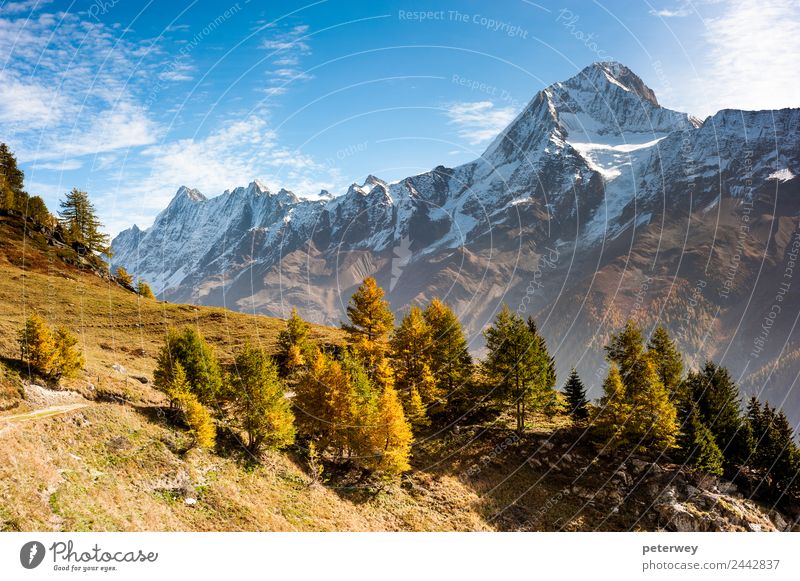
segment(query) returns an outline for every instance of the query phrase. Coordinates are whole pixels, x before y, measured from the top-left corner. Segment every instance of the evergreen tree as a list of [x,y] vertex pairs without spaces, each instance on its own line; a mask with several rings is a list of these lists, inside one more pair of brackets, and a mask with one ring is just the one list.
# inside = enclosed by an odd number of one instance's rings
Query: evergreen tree
[[547,362],[545,373],[542,379],[543,385],[546,390],[545,392],[549,401],[553,401],[555,393],[554,389],[557,381],[555,358],[549,354],[547,347],[546,341],[540,333],[533,317],[529,316],[527,320],[528,327],[537,345],[536,347],[541,353]]
[[683,381],[683,363],[681,355],[675,343],[671,339],[665,327],[659,325],[654,332],[648,344],[648,352],[656,367],[656,371],[661,381],[673,400],[681,400],[681,389]]
[[122,267],[120,266],[116,268],[116,278],[117,282],[123,286],[130,288],[133,288],[133,277]]
[[435,297],[424,311],[424,318],[430,330],[431,339],[430,354],[430,364],[437,386],[437,391],[445,397],[452,403],[458,400],[468,404],[470,382],[473,370],[473,363],[460,321],[450,307]]
[[722,451],[728,465],[746,463],[752,452],[752,443],[749,425],[743,421],[740,411],[740,397],[738,388],[729,373],[725,368],[708,361],[700,371],[690,373],[686,381],[687,392],[696,404],[701,419],[714,435],[716,443]]
[[567,398],[569,412],[575,419],[582,420],[588,417],[587,401],[585,388],[581,381],[575,368],[572,369],[564,388],[564,392]]
[[358,355],[364,362],[372,377],[379,363],[385,356],[388,346],[388,337],[393,327],[394,317],[384,296],[384,291],[377,284],[374,278],[368,277],[351,297],[347,309],[350,323],[341,325],[347,334],[348,341],[353,347]]
[[[408,313],[404,316],[399,327],[394,332],[391,339],[392,361],[395,372],[395,383],[400,392],[404,395],[406,410],[417,424],[426,423],[425,412],[420,416],[417,409],[410,413],[411,399],[419,397],[423,406],[426,408],[438,400],[441,394],[431,369],[433,364],[431,355],[433,342],[431,330],[420,309],[413,305]],[[413,407],[417,408],[417,403],[413,401]]]
[[263,445],[280,448],[293,443],[295,434],[294,418],[289,401],[285,398],[284,387],[278,376],[277,367],[264,350],[250,345],[246,345],[236,354],[234,366],[229,377],[231,399],[229,403],[230,415],[232,422],[243,431],[247,438],[246,447],[250,453],[257,455]]
[[76,242],[84,246],[89,252],[110,255],[109,236],[101,232],[102,225],[96,215],[95,209],[86,192],[73,188],[60,204],[61,210],[59,214],[61,224],[68,237],[68,242]]
[[180,363],[185,371],[190,391],[196,395],[199,401],[205,405],[214,406],[218,405],[222,394],[222,374],[217,360],[212,349],[206,343],[197,330],[187,326],[180,331],[170,328],[157,358],[157,367],[154,374],[154,384],[162,390],[172,383],[176,363]]
[[154,299],[156,298],[149,284],[143,280],[139,279],[136,287],[136,291],[139,296],[144,299]]
[[703,472],[720,476],[723,472],[723,455],[716,443],[713,435],[702,421],[696,405],[691,405],[678,440],[678,444],[681,460],[686,464],[694,467]]
[[489,378],[497,387],[497,396],[515,407],[516,430],[519,434],[524,431],[526,416],[531,406],[542,400],[542,394],[548,390],[549,374],[549,357],[540,349],[540,345],[522,318],[504,305],[494,322],[485,332],[488,354],[483,366]]

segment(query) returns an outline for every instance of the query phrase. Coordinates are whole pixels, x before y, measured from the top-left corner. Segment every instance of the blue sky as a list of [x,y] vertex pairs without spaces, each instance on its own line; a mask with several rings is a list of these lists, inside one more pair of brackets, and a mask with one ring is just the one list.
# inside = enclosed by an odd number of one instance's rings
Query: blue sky
[[324,187],[337,194],[370,173],[391,181],[441,165],[456,165],[479,156],[488,143],[540,89],[566,79],[594,60],[618,60],[640,75],[664,105],[704,117],[726,107],[757,109],[799,106],[794,88],[800,75],[800,11],[791,0],[742,1],[532,2],[525,0],[440,2],[323,0],[314,2],[93,0],[72,2],[27,0],[0,2],[0,140],[9,143],[22,163],[31,193],[41,194],[53,210],[63,192],[75,186],[89,191],[109,231],[115,233],[135,222],[146,228],[182,184],[197,188],[210,197],[258,178],[274,190],[283,187],[312,198]]

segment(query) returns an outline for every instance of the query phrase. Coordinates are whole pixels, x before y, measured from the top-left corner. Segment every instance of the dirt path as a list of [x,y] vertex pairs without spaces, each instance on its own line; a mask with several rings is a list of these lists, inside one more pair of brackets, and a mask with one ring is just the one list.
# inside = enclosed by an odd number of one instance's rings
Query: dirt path
[[75,403],[52,406],[24,413],[6,416],[0,416],[0,425],[4,424],[9,424],[20,423],[33,420],[47,418],[67,413],[91,405],[87,402],[85,403]]

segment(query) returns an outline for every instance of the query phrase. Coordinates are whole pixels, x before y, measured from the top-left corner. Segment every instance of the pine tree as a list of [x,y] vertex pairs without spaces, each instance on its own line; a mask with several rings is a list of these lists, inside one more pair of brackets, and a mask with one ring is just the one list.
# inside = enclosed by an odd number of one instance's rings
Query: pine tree
[[575,368],[573,367],[564,388],[564,392],[567,398],[569,412],[575,419],[582,420],[588,417],[587,401],[585,388],[581,381]]
[[708,361],[700,371],[690,373],[686,381],[687,392],[696,404],[702,421],[713,433],[718,446],[722,451],[728,465],[741,464],[746,463],[751,454],[753,448],[748,424],[742,420],[740,409],[740,397],[738,388],[729,373],[725,368]]
[[236,355],[233,369],[229,377],[231,399],[229,403],[230,417],[233,423],[243,431],[247,438],[246,447],[251,454],[257,455],[263,446],[281,448],[293,443],[295,435],[294,418],[289,401],[285,397],[284,386],[278,376],[277,367],[265,350],[246,344]]
[[89,252],[110,255],[109,237],[101,232],[102,225],[97,217],[95,209],[86,192],[73,188],[60,204],[61,210],[59,214],[61,224],[68,237],[68,241],[81,244]]
[[515,407],[516,431],[521,434],[524,430],[526,415],[532,405],[541,400],[543,392],[548,390],[550,358],[540,349],[540,345],[523,319],[504,305],[494,322],[484,333],[488,352],[484,365],[485,372],[489,378],[497,387],[497,396]]
[[291,314],[286,323],[286,327],[278,335],[278,351],[277,358],[279,362],[280,368],[285,376],[311,363],[316,354],[317,347],[309,339],[310,327],[299,315],[296,308],[292,308]]
[[547,394],[547,399],[552,401],[557,380],[555,358],[550,355],[547,346],[546,341],[539,331],[536,323],[532,316],[528,316],[527,325],[537,344],[536,348],[541,352],[542,356],[547,362],[544,374],[541,381],[544,389],[548,392],[553,392]]
[[141,298],[150,300],[156,298],[149,284],[143,280],[139,278],[136,288],[136,292]]
[[37,313],[28,317],[23,328],[19,333],[18,337],[21,353],[21,359],[28,364],[33,370],[42,375],[49,376],[57,366],[58,360],[58,353],[54,336],[45,321]]
[[195,394],[200,402],[213,407],[219,405],[222,392],[222,374],[217,360],[211,347],[207,345],[197,330],[187,326],[180,331],[170,328],[157,358],[157,365],[154,375],[154,383],[157,388],[164,390],[172,382],[175,371],[175,364],[180,363],[185,371],[190,391]]
[[78,341],[76,337],[64,326],[59,326],[55,332],[54,337],[56,352],[56,372],[58,376],[68,378],[74,378],[84,365],[84,357],[77,347]]
[[378,364],[385,356],[388,346],[388,337],[393,327],[394,317],[384,296],[384,291],[377,284],[374,278],[368,276],[352,296],[347,307],[347,311],[350,322],[341,326],[347,334],[348,340],[367,367],[369,372],[372,376]]
[[723,474],[723,455],[716,443],[712,433],[702,421],[696,405],[692,405],[687,413],[683,428],[678,439],[678,444],[681,460],[686,464],[692,466],[705,473],[719,475]]
[[448,406],[459,401],[459,407],[471,407],[474,402],[470,401],[470,382],[473,370],[473,363],[460,321],[450,307],[435,297],[424,311],[424,318],[430,330],[431,339],[430,352],[430,366],[437,385],[437,391],[448,400]]
[[[393,366],[395,370],[395,384],[404,398],[407,412],[411,407],[418,408],[417,403],[410,401],[418,396],[425,408],[438,401],[440,394],[437,383],[431,370],[433,337],[421,310],[414,305],[403,318],[399,327],[395,330],[390,342]],[[425,414],[420,416],[416,408],[412,413],[416,424],[428,423]]]
[[116,268],[116,279],[119,284],[128,288],[133,288],[133,277],[122,267],[120,266]]
[[648,350],[660,379],[672,398],[677,400],[682,398],[681,389],[683,382],[683,363],[681,355],[675,343],[671,339],[665,327],[659,325],[654,332],[648,344]]

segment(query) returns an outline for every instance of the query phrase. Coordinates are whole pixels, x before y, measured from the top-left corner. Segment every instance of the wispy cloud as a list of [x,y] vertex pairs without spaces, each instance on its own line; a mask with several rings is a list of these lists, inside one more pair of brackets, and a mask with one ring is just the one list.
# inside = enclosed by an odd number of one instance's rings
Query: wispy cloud
[[126,185],[118,192],[120,200],[146,191],[147,200],[135,199],[137,205],[144,203],[152,210],[161,209],[181,185],[196,187],[210,197],[237,185],[245,185],[255,178],[260,178],[272,187],[286,187],[295,189],[298,195],[314,195],[321,190],[341,181],[337,171],[315,162],[310,156],[280,145],[276,133],[263,118],[251,116],[245,119],[228,124],[203,138],[187,138],[146,147],[142,153],[150,173],[140,183]]
[[313,76],[304,71],[300,66],[301,57],[310,54],[311,50],[305,37],[309,31],[309,25],[301,24],[285,29],[279,29],[275,27],[269,27],[264,30],[270,36],[261,41],[260,47],[272,53],[268,60],[275,68],[267,71],[267,85],[262,91],[271,97],[284,94],[286,86],[292,83],[311,80]]
[[45,7],[53,1],[51,0],[22,0],[20,1],[4,3],[0,9],[5,14],[15,14],[28,13]]
[[445,111],[450,123],[458,127],[457,131],[459,136],[467,141],[471,145],[477,145],[485,142],[493,138],[503,130],[514,118],[517,112],[513,107],[496,107],[492,101],[479,101],[477,102],[459,102],[448,105]]
[[42,169],[52,171],[73,171],[82,168],[84,163],[76,159],[66,159],[59,162],[51,162],[37,163],[35,167],[38,169]]
[[158,126],[140,106],[136,96],[137,80],[149,70],[147,56],[151,43],[137,44],[124,40],[112,29],[100,23],[82,19],[80,15],[63,12],[57,14],[39,13],[34,18],[12,16],[22,8],[15,6],[10,15],[5,4],[0,21],[0,54],[8,55],[5,68],[0,73],[0,121],[3,125],[5,140],[9,141],[22,161],[62,159],[153,143],[159,135]]
[[766,0],[756,3],[745,0],[734,0],[718,5],[721,13],[706,20],[705,40],[710,48],[706,65],[707,72],[701,80],[704,89],[701,93],[714,111],[727,107],[750,109],[780,108],[797,105],[797,83],[800,76],[800,22],[796,0]]

